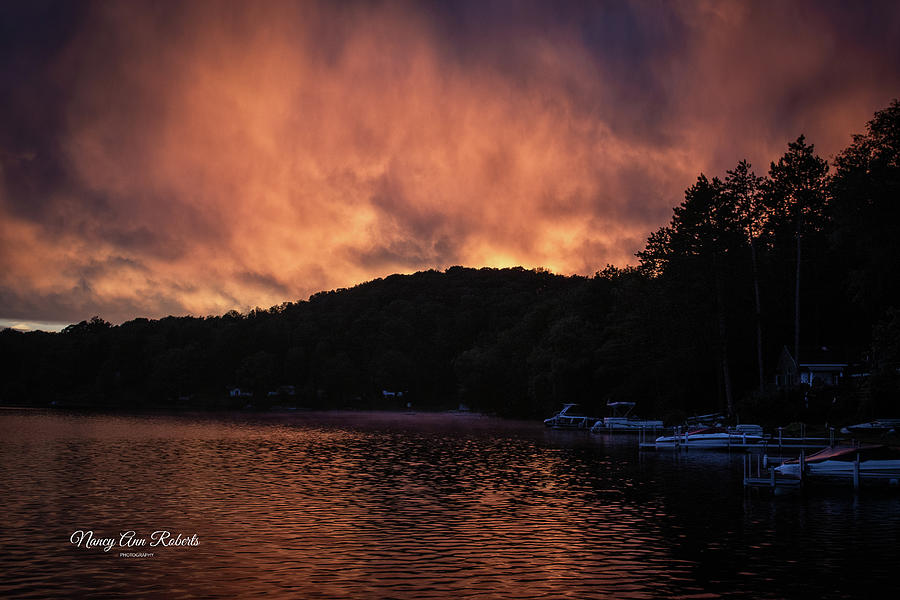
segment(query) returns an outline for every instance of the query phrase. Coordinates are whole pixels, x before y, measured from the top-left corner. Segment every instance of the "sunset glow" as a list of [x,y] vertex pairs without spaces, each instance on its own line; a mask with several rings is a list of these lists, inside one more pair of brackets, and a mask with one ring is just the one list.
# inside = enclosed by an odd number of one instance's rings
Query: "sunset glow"
[[202,315],[276,304],[393,273],[457,265],[546,267],[560,273],[592,274],[607,264],[632,264],[648,233],[666,222],[672,207],[701,171],[717,176],[747,157],[761,171],[801,132],[828,158],[900,90],[896,15],[874,19],[865,9],[807,10],[818,3],[633,3],[558,10],[554,4],[300,3],[119,3],[87,6],[48,56],[21,59],[32,69],[7,105],[3,120],[18,125],[0,141],[0,319],[73,322],[96,314],[115,322],[140,316]]

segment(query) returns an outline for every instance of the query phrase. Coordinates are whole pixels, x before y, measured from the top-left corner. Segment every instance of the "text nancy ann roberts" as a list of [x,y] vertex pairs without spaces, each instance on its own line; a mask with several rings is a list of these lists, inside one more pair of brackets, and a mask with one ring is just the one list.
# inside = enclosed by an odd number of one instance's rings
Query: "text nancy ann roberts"
[[199,546],[200,542],[196,533],[190,535],[179,533],[175,534],[166,530],[155,531],[148,537],[138,536],[135,531],[131,530],[119,533],[118,538],[112,537],[97,537],[92,530],[77,530],[70,537],[70,542],[78,547],[91,548],[102,548],[104,552],[108,552],[115,547],[127,548],[146,547],[170,547]]

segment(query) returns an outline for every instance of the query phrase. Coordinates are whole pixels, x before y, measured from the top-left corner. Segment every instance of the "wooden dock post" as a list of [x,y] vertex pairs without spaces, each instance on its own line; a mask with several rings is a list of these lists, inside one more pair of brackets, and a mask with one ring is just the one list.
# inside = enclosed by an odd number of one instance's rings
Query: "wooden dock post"
[[860,457],[858,452],[856,458],[854,462],[853,473],[853,484],[854,490],[858,490],[860,483]]

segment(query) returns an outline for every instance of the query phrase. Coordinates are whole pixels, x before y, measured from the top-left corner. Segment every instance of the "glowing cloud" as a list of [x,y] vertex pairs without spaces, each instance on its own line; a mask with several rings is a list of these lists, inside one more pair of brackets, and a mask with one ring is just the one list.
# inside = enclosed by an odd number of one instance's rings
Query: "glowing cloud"
[[[109,2],[91,8],[53,59],[45,75],[64,96],[51,106],[59,112],[49,159],[43,142],[11,144],[0,157],[0,263],[0,317],[79,320],[95,313],[115,321],[138,316],[205,314],[269,305],[388,274],[454,265],[547,267],[562,273],[592,273],[607,263],[630,264],[649,231],[662,224],[698,171],[721,172],[748,156],[761,172],[790,139],[803,131],[826,155],[839,149],[898,88],[900,70],[873,59],[878,40],[862,45],[853,29],[841,30],[843,16],[789,7],[700,3],[688,9],[645,5],[558,15],[550,4],[477,5],[264,3],[189,3],[185,6]],[[34,185],[41,160],[59,165],[49,184]]]

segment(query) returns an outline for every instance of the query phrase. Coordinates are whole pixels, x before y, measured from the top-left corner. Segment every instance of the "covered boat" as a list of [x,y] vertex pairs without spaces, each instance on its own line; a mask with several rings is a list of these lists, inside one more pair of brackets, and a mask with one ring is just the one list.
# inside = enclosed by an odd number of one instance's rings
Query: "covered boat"
[[657,446],[675,445],[693,447],[716,448],[725,448],[736,445],[761,444],[764,439],[760,433],[752,432],[748,429],[741,431],[730,430],[723,427],[716,426],[696,429],[670,436],[660,436],[655,441]]
[[[806,475],[824,477],[852,477],[856,469],[856,464],[859,460],[859,477],[865,479],[900,480],[900,448],[886,445],[862,445],[858,447],[839,446],[826,448],[805,459]],[[786,461],[774,470],[783,476],[800,477],[801,464],[799,458]]]

